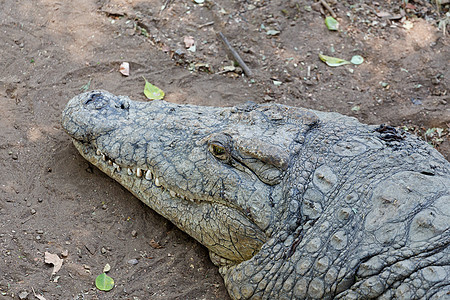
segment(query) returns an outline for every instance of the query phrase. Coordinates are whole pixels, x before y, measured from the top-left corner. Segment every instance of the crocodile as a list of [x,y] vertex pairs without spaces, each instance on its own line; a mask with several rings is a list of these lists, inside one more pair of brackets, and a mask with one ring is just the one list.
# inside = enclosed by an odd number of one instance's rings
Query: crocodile
[[249,102],[233,107],[210,107],[174,104],[161,100],[146,102],[133,101],[125,96],[116,96],[106,91],[97,90],[78,95],[69,101],[62,115],[62,125],[83,157],[122,185],[148,206],[172,222],[207,248],[213,263],[218,266],[231,299],[442,299],[450,296],[450,164],[441,154],[417,137],[386,125],[379,126],[362,124],[354,118],[331,112],[322,112],[276,104],[258,104]]

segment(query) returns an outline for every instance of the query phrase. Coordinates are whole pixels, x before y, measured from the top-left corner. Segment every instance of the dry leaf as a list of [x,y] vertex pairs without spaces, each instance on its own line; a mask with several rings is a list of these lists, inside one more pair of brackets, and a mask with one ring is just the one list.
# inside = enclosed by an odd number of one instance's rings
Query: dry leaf
[[158,249],[163,248],[159,243],[152,239],[149,243],[151,244],[149,245],[155,249]]
[[124,62],[120,65],[120,69],[119,70],[121,74],[125,76],[129,76],[130,72],[129,68],[129,64],[128,62]]
[[63,259],[59,259],[58,255],[47,252],[45,252],[44,261],[48,264],[53,264],[54,268],[53,267],[52,275],[56,274],[60,269],[62,267]]
[[403,24],[403,28],[406,28],[404,29],[408,30],[412,29],[414,25],[413,22],[412,22],[408,20],[406,20]]
[[108,263],[104,266],[103,271],[103,273],[106,273],[110,271],[111,267]]
[[385,11],[381,11],[375,14],[380,18],[382,18],[392,20],[397,20],[402,18],[403,17],[399,14],[393,15],[390,13]]
[[34,296],[35,297],[40,300],[46,300],[46,298],[40,295],[36,294],[34,289],[32,286],[32,289]]
[[184,43],[186,48],[192,48],[190,47],[194,46],[195,42],[193,37],[191,36],[185,36],[184,39]]
[[388,18],[392,16],[392,14],[388,12],[384,11],[379,11],[381,12],[377,12],[376,15],[381,18]]
[[161,49],[162,51],[168,53],[166,52],[170,52],[170,47],[169,46],[164,44]]

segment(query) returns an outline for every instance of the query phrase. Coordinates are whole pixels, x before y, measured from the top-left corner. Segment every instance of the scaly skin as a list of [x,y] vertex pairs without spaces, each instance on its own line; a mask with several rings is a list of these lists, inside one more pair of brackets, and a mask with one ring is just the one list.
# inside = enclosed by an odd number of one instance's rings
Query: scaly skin
[[81,154],[89,161],[124,186],[150,207],[168,219],[208,248],[214,263],[219,266],[232,299],[371,299],[439,299],[450,295],[450,172],[449,163],[436,151],[414,136],[401,134],[392,128],[365,125],[350,117],[273,104],[259,105],[250,103],[238,107],[222,108],[172,104],[164,101],[138,102],[103,91],[95,91],[82,94],[70,100],[63,114],[62,124]]

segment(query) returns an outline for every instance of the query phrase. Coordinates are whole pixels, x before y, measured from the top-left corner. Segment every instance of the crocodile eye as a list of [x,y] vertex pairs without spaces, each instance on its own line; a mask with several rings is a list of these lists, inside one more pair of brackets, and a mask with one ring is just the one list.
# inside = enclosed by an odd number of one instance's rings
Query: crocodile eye
[[216,157],[222,160],[228,159],[227,158],[228,156],[225,147],[219,144],[213,143],[212,142],[209,146],[209,151]]

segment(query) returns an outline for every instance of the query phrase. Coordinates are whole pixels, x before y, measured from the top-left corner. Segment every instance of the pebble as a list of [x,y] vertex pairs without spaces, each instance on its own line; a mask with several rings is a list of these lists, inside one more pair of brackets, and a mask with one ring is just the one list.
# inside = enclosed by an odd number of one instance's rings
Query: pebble
[[267,95],[264,96],[264,101],[267,102],[273,101],[273,98],[271,96]]
[[28,297],[29,293],[25,291],[23,291],[18,294],[19,299],[23,300],[28,299]]
[[136,237],[137,235],[137,231],[135,230],[134,229],[131,233],[132,237]]
[[45,232],[42,230],[37,230],[38,235],[39,234],[43,234]]
[[37,235],[36,238],[36,240],[41,240],[41,236],[39,235]]
[[31,209],[30,213],[31,211],[31,214],[35,215],[33,214],[36,214],[36,210],[35,209]]
[[138,260],[136,259],[131,259],[126,262],[131,265],[135,265],[138,264]]
[[101,249],[101,253],[104,254],[106,254],[107,250],[103,247]]

